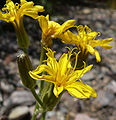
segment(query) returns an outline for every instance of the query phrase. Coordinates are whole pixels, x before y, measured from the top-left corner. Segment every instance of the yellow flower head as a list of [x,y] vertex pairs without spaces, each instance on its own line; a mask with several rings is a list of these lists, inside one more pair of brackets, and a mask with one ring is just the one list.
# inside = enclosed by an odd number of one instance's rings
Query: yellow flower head
[[42,30],[42,42],[44,45],[51,46],[52,42],[53,37],[54,38],[58,38],[60,35],[62,33],[66,30],[74,26],[75,24],[75,20],[69,20],[65,22],[65,23],[61,25],[53,21],[50,21],[49,19],[49,15],[45,16],[47,17],[43,16],[39,16],[38,19],[40,26]]
[[15,3],[14,5],[13,1],[9,0],[6,0],[6,5],[5,3],[4,9],[3,7],[1,12],[0,10],[0,19],[4,20],[4,21],[13,23],[18,24],[19,24],[20,19],[25,15],[29,16],[35,19],[37,18],[38,14],[38,12],[43,12],[44,10],[43,6],[35,5],[34,7],[34,3],[31,1],[32,2],[28,2],[25,0],[20,0],[20,5],[19,3]]
[[[75,65],[73,69],[72,69],[70,61],[70,59],[72,55],[72,51],[66,54],[65,52],[60,58],[58,63],[56,59],[55,60],[54,53],[51,49],[47,48],[48,53],[47,54],[48,59],[45,61],[47,61],[47,65],[43,64],[37,67],[37,69],[29,72],[30,75],[33,79],[38,80],[44,80],[50,82],[54,84],[54,88],[53,92],[56,97],[58,97],[60,93],[64,90],[66,90],[73,96],[79,98],[89,98],[90,96],[95,97],[97,97],[97,95],[94,89],[89,86],[88,85],[83,83],[80,79],[84,74],[85,73],[90,70],[93,65],[89,65],[88,67],[84,67],[84,69],[80,70],[75,70],[76,66],[76,63]],[[43,72],[47,72],[47,74],[39,75]],[[77,53],[76,58],[78,55]],[[78,61],[74,62],[77,63],[77,62]]]
[[91,32],[91,30],[88,26],[84,25],[86,26],[78,25],[80,26],[76,26],[78,34],[78,35],[75,34],[68,30],[68,31],[61,35],[63,36],[61,36],[62,42],[63,42],[67,44],[75,44],[82,53],[86,55],[89,53],[93,55],[94,55],[95,53],[97,62],[100,62],[101,60],[99,53],[95,48],[95,47],[100,46],[106,49],[109,49],[113,47],[107,44],[113,41],[113,38],[109,38],[101,40],[97,39],[99,40],[95,40],[96,36],[100,36],[100,33],[98,32]]
[[14,2],[10,0],[6,0],[6,4],[5,5],[3,9],[2,7],[2,12],[0,9],[0,19],[5,21],[9,23],[10,21],[13,24],[16,31],[18,45],[22,48],[28,48],[28,47],[30,43],[29,38],[28,40],[28,36],[25,30],[23,23],[23,16],[26,15],[31,17],[35,19],[38,17],[38,12],[43,12],[44,10],[43,6],[35,5],[34,7],[34,3],[31,1],[32,2],[28,2],[25,0],[20,0],[20,5],[19,3],[15,3],[14,5]]

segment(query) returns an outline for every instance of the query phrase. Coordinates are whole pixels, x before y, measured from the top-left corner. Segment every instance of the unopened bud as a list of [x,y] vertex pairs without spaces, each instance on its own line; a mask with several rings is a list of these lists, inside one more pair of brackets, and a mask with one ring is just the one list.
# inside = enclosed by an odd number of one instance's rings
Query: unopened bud
[[32,71],[33,70],[31,62],[27,54],[23,53],[22,52],[19,56],[18,54],[17,61],[19,72],[22,82],[24,86],[30,89],[34,87],[35,87],[36,83],[36,81],[30,77],[29,72],[30,71]]

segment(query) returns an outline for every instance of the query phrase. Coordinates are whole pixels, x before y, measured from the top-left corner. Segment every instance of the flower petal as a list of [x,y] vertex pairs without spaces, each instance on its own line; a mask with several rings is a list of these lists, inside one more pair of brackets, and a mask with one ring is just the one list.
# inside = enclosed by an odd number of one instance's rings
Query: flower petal
[[61,57],[59,61],[59,70],[61,74],[61,76],[65,74],[66,74],[67,70],[69,69],[67,68],[72,66],[71,65],[68,59],[68,55],[64,53]]
[[25,0],[20,0],[21,5],[27,3],[27,1]]
[[68,30],[66,32],[60,35],[60,37],[63,43],[68,44],[76,44],[74,43],[78,42],[78,37],[80,37]]
[[46,17],[47,21],[49,21],[49,14],[47,14]]
[[21,6],[19,10],[17,11],[20,12],[21,15],[23,11],[24,13],[24,11],[32,9],[34,4],[31,0],[30,2],[23,1],[23,5],[22,3]]
[[93,39],[94,40],[98,34],[98,32],[90,32],[87,34],[87,38],[91,40]]
[[95,52],[93,47],[89,45],[86,45],[87,49],[90,54],[94,55],[94,51]]
[[40,65],[36,68],[36,69],[32,71],[34,74],[39,74],[43,72],[47,72],[49,75],[53,75],[53,70],[49,69],[51,68],[44,64]]
[[24,9],[22,13],[22,14],[32,17],[33,19],[37,19],[38,17],[38,12],[43,12],[44,11],[44,7],[42,6],[37,5],[35,6],[31,7],[33,8],[29,8],[26,10]]
[[107,44],[104,44],[100,46],[106,49],[111,49],[112,47],[112,46]]
[[50,82],[55,83],[53,76],[45,75],[40,76],[35,74],[31,71],[29,71],[29,74],[33,79],[38,80],[42,80]]
[[95,52],[95,54],[97,62],[100,62],[101,60],[99,53],[96,49]]
[[73,96],[79,98],[89,98],[90,96],[95,97],[97,97],[97,94],[93,88],[92,88],[88,85],[81,82],[76,82],[74,83],[73,83],[65,87],[66,90]]
[[111,38],[106,38],[108,39],[104,39],[103,38],[102,43],[107,44],[113,41],[115,39]]
[[100,46],[106,49],[108,49],[112,48],[112,46],[107,44],[113,41],[113,38],[106,38],[108,39],[98,40],[93,40],[91,44],[93,47]]
[[1,10],[0,11],[0,19],[4,21],[9,22],[9,19],[8,19],[6,14],[3,14]]
[[53,91],[55,96],[58,97],[58,96],[63,90],[63,86],[58,87],[56,84],[54,87],[54,90]]
[[38,20],[43,33],[45,34],[48,28],[48,22],[46,18],[47,17],[41,16],[37,18],[39,19]]
[[75,73],[78,74],[79,78],[83,76],[86,72],[90,71],[93,66],[94,65],[90,65],[86,67],[81,70],[76,70]]
[[69,20],[67,21],[63,24],[61,26],[58,31],[54,34],[54,36],[58,36],[66,30],[74,26],[75,24],[75,20]]
[[75,24],[75,20],[69,20],[67,21],[63,24],[62,25],[61,30],[62,28],[62,32],[63,32],[68,29],[74,26]]
[[67,85],[71,84],[71,83],[76,81],[80,79],[83,75],[93,67],[93,65],[90,65],[86,67],[81,70],[77,70],[73,72],[75,73],[71,74],[70,73],[70,78],[67,82]]

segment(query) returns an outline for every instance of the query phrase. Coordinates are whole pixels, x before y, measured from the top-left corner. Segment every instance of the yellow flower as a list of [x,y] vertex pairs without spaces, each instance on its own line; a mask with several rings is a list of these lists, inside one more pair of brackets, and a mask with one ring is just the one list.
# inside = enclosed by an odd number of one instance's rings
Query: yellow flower
[[91,32],[91,30],[88,26],[84,25],[86,26],[78,25],[80,26],[76,26],[78,34],[78,35],[75,34],[68,30],[68,31],[61,35],[62,42],[68,44],[75,44],[82,53],[82,55],[83,53],[86,57],[88,53],[92,54],[93,56],[95,53],[97,62],[100,62],[101,60],[99,53],[95,48],[95,47],[100,46],[106,49],[109,49],[113,47],[107,44],[113,41],[113,38],[109,38],[101,40],[97,39],[99,40],[95,40],[96,37],[100,35],[100,33],[98,32]]
[[65,22],[65,23],[61,25],[53,21],[50,21],[49,19],[49,15],[45,16],[47,17],[43,16],[39,16],[38,19],[40,26],[42,30],[42,43],[47,46],[51,46],[52,44],[52,39],[54,38],[58,38],[60,35],[62,33],[66,30],[74,26],[75,24],[75,20],[69,20]]
[[43,6],[35,5],[34,7],[34,3],[31,1],[32,2],[28,2],[25,0],[20,0],[20,4],[16,3],[14,5],[13,1],[9,0],[6,0],[6,5],[5,3],[4,9],[3,7],[1,12],[0,10],[0,19],[1,19],[7,22],[10,22],[17,25],[20,24],[20,19],[25,15],[29,16],[35,19],[37,18],[38,14],[38,12],[43,12],[44,10]]
[[13,23],[14,27],[15,27],[16,33],[18,39],[18,43],[21,48],[27,48],[29,45],[29,41],[28,36],[24,28],[23,21],[23,16],[26,15],[31,17],[35,19],[38,17],[38,12],[43,12],[44,10],[43,6],[35,5],[34,7],[34,3],[31,1],[32,2],[28,2],[25,0],[20,0],[20,4],[16,3],[14,5],[13,1],[9,0],[6,0],[6,4],[5,5],[3,9],[2,7],[2,12],[0,9],[0,19],[5,21],[9,23],[9,22]]
[[[90,96],[95,97],[97,97],[97,94],[93,88],[92,88],[88,85],[83,83],[80,79],[84,74],[85,73],[90,70],[93,65],[89,65],[88,67],[84,67],[84,69],[80,70],[75,70],[76,66],[76,63],[75,65],[73,69],[72,69],[71,65],[70,60],[72,53],[72,51],[66,54],[66,53],[63,54],[59,60],[59,63],[54,57],[54,53],[51,49],[47,48],[48,53],[47,54],[48,59],[45,61],[47,61],[47,65],[43,64],[37,67],[36,70],[30,71],[29,73],[32,78],[36,80],[44,80],[50,82],[54,84],[54,88],[53,92],[56,97],[58,97],[58,96],[63,90],[67,90],[72,96],[79,98],[89,98]],[[39,75],[43,72],[47,72],[47,74]],[[77,59],[78,55],[78,53],[76,56]],[[74,62],[77,63],[77,62],[78,61]]]

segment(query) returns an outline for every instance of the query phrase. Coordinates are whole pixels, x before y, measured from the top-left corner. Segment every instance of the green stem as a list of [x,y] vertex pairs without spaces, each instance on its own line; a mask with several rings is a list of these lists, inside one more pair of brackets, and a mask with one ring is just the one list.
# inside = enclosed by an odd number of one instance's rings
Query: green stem
[[[44,59],[45,61],[46,53],[45,55],[46,51],[44,48],[44,45],[42,43],[41,50],[40,62],[39,65],[43,64],[42,63]],[[38,114],[37,110],[39,110],[38,104],[36,102],[36,104],[33,116],[32,115],[32,120],[36,120],[36,118]],[[44,87],[44,81],[40,81],[42,82],[37,86],[40,86],[40,89],[39,94],[41,94],[41,92]],[[42,116],[42,120],[46,119],[45,118],[45,112]],[[37,83],[38,85],[38,82]]]
[[36,112],[34,112],[31,120],[36,120],[37,115]]
[[[45,54],[46,53],[46,50],[44,49],[44,47],[42,43],[42,46],[41,46],[41,56],[40,56],[40,63],[39,63],[40,66],[42,64],[43,60],[45,60],[46,55]],[[36,117],[37,117],[38,113],[37,110],[39,110],[39,107],[38,104],[36,103],[35,110],[34,110],[34,113],[32,117],[32,120],[36,120]],[[39,91],[39,95],[41,92],[44,86],[44,81],[41,81],[40,85],[37,86],[40,86],[40,91]],[[37,84],[39,83],[37,82]],[[43,118],[45,118],[44,116]],[[45,116],[45,115],[44,115]],[[43,120],[44,120],[44,119]]]
[[45,120],[46,112],[43,112],[41,118],[41,120]]
[[[42,63],[44,59],[45,61],[46,55],[46,50],[44,49],[44,45],[42,43],[41,49],[41,53],[40,62],[40,66]],[[41,92],[44,87],[44,81],[41,80],[40,86],[40,90],[39,93],[41,93]]]
[[34,87],[32,90],[31,88],[31,91],[36,100],[41,106],[42,108],[43,106],[43,104],[41,100],[35,91]]
[[41,51],[40,62],[40,66],[42,63],[44,59],[45,61],[46,53],[45,55],[46,51],[44,48],[44,47],[43,43],[41,47]]
[[23,52],[26,54],[28,54],[28,52],[27,48],[23,48]]
[[23,17],[21,17],[20,20],[17,21],[17,20],[13,22],[14,27],[16,32],[17,40],[17,44],[18,42],[19,47],[23,49],[24,48],[28,48],[30,43],[29,38],[26,31],[24,27],[23,21]]
[[39,108],[39,106],[36,102],[36,104],[33,115],[31,120],[36,120],[37,114],[38,116],[38,111],[37,111]]

